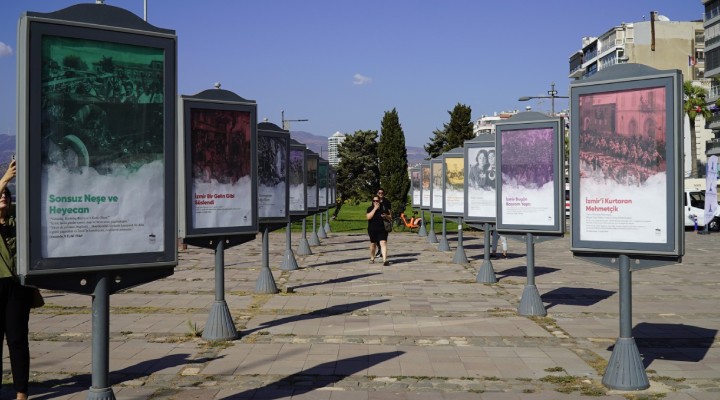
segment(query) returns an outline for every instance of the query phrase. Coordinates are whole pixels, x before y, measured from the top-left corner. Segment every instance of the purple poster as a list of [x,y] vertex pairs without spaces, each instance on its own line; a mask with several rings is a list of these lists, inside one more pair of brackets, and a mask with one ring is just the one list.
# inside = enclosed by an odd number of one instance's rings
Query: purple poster
[[502,208],[502,218],[503,224],[514,225],[533,225],[546,226],[555,224],[555,196],[553,168],[553,164],[555,157],[554,132],[553,128],[539,128],[537,129],[524,129],[503,131],[501,136],[502,140],[501,147],[502,155],[501,160]]
[[666,104],[664,87],[619,91],[579,96],[579,179],[580,208],[579,213],[580,240],[591,241],[665,243],[668,235],[666,198],[667,192],[666,159]]

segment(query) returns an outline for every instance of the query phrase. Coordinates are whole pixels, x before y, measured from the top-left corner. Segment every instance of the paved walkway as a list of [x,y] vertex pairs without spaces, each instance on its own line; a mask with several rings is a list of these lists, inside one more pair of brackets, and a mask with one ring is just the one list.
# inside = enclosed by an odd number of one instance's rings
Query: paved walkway
[[[567,238],[538,243],[535,248],[536,284],[548,313],[547,317],[521,317],[516,312],[526,281],[525,243],[509,240],[509,259],[492,260],[499,283],[491,285],[475,283],[483,252],[482,232],[465,232],[463,242],[470,265],[454,265],[455,235],[448,236],[454,252],[442,252],[415,233],[393,233],[390,239],[391,265],[370,264],[366,234],[331,234],[307,257],[296,256],[300,269],[288,273],[279,270],[285,248],[285,233],[270,234],[270,265],[281,293],[270,296],[253,294],[261,267],[261,238],[225,251],[226,299],[241,337],[231,342],[206,342],[199,337],[214,300],[214,256],[212,251],[190,247],[179,254],[180,263],[172,276],[111,296],[110,357],[111,382],[116,399],[311,399],[315,400],[434,399],[574,399],[586,394],[611,399],[720,399],[720,276],[717,255],[720,248],[720,234],[704,235],[687,234],[687,254],[683,264],[633,272],[633,329],[652,387],[642,392],[609,391],[599,383],[619,330],[618,272],[572,258]],[[44,291],[47,305],[31,314],[32,399],[86,399],[91,382],[91,299],[86,296]],[[10,378],[7,348],[3,352],[3,381],[6,387]],[[6,388],[0,399],[11,398]],[[295,250],[300,235],[293,234]]]

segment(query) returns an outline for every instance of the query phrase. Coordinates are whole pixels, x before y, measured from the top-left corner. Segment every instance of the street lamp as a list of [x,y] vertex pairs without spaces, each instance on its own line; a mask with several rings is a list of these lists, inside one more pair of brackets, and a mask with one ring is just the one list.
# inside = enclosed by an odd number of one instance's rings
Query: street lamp
[[306,119],[285,119],[284,116],[284,110],[281,110],[282,129],[287,130],[289,131],[290,127],[289,121],[290,122],[306,122],[310,120]]
[[555,98],[570,98],[567,96],[563,96],[556,94],[558,93],[555,89],[555,85],[554,81],[551,85],[551,90],[547,92],[548,96],[523,96],[518,99],[520,101],[527,101],[531,99],[540,99],[551,98],[551,112],[554,117],[555,113]]

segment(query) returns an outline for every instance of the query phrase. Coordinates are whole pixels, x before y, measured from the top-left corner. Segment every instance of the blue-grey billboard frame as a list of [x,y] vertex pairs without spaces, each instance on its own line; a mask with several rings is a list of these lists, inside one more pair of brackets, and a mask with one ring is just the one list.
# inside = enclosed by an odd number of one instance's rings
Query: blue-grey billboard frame
[[[683,86],[682,73],[678,70],[659,70],[639,64],[626,64],[614,66],[607,72],[570,85],[571,115],[579,116],[571,119],[570,161],[571,203],[571,249],[577,256],[586,253],[599,253],[620,254],[667,258],[679,261],[684,254],[684,229],[682,209],[683,184],[682,179],[683,131],[683,117],[682,104]],[[581,124],[579,100],[581,96],[594,95],[617,92],[619,93],[659,87],[665,88],[665,127],[666,198],[661,200],[666,202],[668,212],[664,215],[667,231],[666,240],[661,243],[650,243],[646,241],[627,242],[587,240],[580,239],[581,230],[580,211],[584,205],[581,199],[580,162],[580,146]]]
[[[420,167],[416,166],[409,169],[411,188],[410,186],[411,198],[411,207],[416,208],[421,208],[421,172]],[[417,188],[417,194],[415,193]]]
[[[496,163],[497,167],[496,190],[496,205],[497,209],[496,224],[498,231],[506,233],[535,234],[542,236],[562,236],[565,232],[564,191],[565,178],[564,173],[564,124],[561,118],[549,116],[535,112],[524,112],[516,115],[503,122],[496,124]],[[554,154],[552,161],[552,177],[553,181],[551,209],[553,220],[552,224],[509,223],[503,219],[503,212],[506,203],[503,197],[510,190],[504,188],[503,179],[503,143],[502,145],[503,135],[511,135],[511,133],[529,131],[540,129],[552,129],[552,150]],[[529,152],[528,157],[533,156]]]
[[[493,214],[480,216],[476,215],[471,215],[470,206],[470,193],[474,188],[469,188],[471,175],[471,167],[470,151],[476,149],[496,151],[495,134],[484,134],[477,137],[464,143],[465,173],[465,180],[464,184],[465,192],[465,206],[464,221],[471,223],[496,223],[497,207],[495,205]],[[497,156],[493,166],[497,172]],[[494,191],[497,191],[496,185],[492,185]],[[491,196],[497,201],[495,193]],[[497,182],[497,176],[493,181]]]
[[[466,205],[464,198],[462,202],[463,204],[463,211],[448,211],[448,187],[449,183],[447,166],[448,160],[460,160],[464,170],[464,152],[462,147],[457,147],[446,152],[441,155],[443,168],[443,206],[442,213],[444,217],[464,217]],[[465,180],[463,171],[463,181]]]
[[[253,234],[258,232],[257,182],[257,105],[255,101],[245,99],[230,91],[218,88],[216,89],[209,89],[192,96],[184,95],[180,97],[181,120],[179,125],[183,128],[180,135],[183,139],[180,148],[179,171],[183,174],[180,181],[179,200],[180,237],[185,238],[209,238]],[[238,226],[203,228],[193,227],[192,220],[193,185],[192,170],[193,166],[192,155],[193,148],[191,127],[192,119],[192,113],[193,109],[204,110],[233,111],[250,113],[250,173],[251,193],[248,193],[251,207],[251,220],[248,225]]]
[[[17,157],[18,162],[17,199],[18,274],[21,278],[44,279],[43,288],[52,286],[53,275],[132,269],[146,270],[169,267],[170,274],[177,261],[176,152],[177,40],[174,30],[158,28],[148,24],[127,11],[110,6],[104,9],[81,4],[51,13],[26,12],[21,18],[18,28],[18,90],[17,94],[18,116]],[[41,92],[42,42],[45,37],[69,38],[83,41],[161,49],[164,55],[161,68],[163,75],[163,140],[163,240],[162,251],[88,256],[46,257],[41,256],[41,221],[42,127]],[[150,277],[137,274],[114,286],[113,290],[149,281]],[[68,289],[82,293],[84,288]]]
[[[431,168],[431,204],[430,211],[437,213],[442,213],[442,197],[443,199],[442,189],[444,186],[443,163],[442,156],[440,155],[430,160]],[[435,195],[438,190],[435,186],[435,173],[436,169],[439,169],[440,181],[440,187],[438,196],[440,197],[438,201],[436,201]]]
[[[431,202],[431,195],[432,179],[431,166],[429,161],[425,161],[420,164],[421,196],[421,204],[420,209],[428,211],[430,210]],[[428,175],[427,178],[430,186],[426,189],[424,186],[425,176],[426,171]],[[427,195],[427,202],[424,201]]]
[[[318,193],[319,190],[318,185],[318,177],[319,155],[311,150],[307,149],[306,152],[306,202],[308,213],[308,215],[316,214],[319,210]],[[310,203],[311,196],[314,196],[314,206],[311,206],[311,201]],[[310,185],[313,181],[316,185],[312,189]],[[314,171],[311,167],[314,162]]]
[[[302,181],[302,198],[303,206],[301,210],[293,209],[289,206],[288,208],[291,216],[305,216],[308,214],[307,205],[307,163],[306,159],[307,155],[307,146],[293,139],[290,139],[289,153],[295,153],[300,152],[302,155],[302,171],[301,175]],[[292,161],[292,157],[290,157],[290,161]]]
[[[284,180],[285,192],[284,206],[285,212],[283,216],[263,217],[258,216],[258,224],[270,224],[285,223],[289,222],[289,161],[290,139],[290,135],[289,131],[285,130],[270,122],[261,122],[257,127],[258,142],[262,137],[283,141],[285,145],[284,162],[286,168]],[[259,169],[260,157],[265,157],[265,155],[259,154],[259,145],[258,147],[258,171]],[[260,195],[259,190],[259,182],[258,185],[258,196]],[[258,212],[259,210],[259,198],[258,200]],[[258,172],[258,181],[260,177]]]

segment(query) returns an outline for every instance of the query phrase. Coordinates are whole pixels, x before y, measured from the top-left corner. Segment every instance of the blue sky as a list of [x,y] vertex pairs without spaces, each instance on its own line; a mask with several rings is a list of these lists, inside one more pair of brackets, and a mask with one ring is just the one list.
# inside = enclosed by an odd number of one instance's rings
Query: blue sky
[[[420,147],[428,143],[433,131],[449,121],[449,112],[458,102],[472,107],[473,118],[532,105],[534,111],[550,112],[550,100],[517,101],[519,96],[545,95],[553,81],[560,95],[568,95],[568,56],[580,49],[582,36],[598,36],[619,23],[643,21],[653,10],[676,21],[700,20],[704,11],[701,0],[607,0],[600,2],[561,0],[505,2],[470,0],[374,0],[354,1],[330,0],[261,0],[251,1],[222,0],[148,0],[148,22],[158,27],[177,30],[178,42],[178,92],[188,96],[213,87],[214,81],[244,98],[258,101],[258,117],[280,125],[282,109],[286,119],[310,119],[292,124],[291,128],[329,137],[335,132],[352,133],[358,130],[379,130],[384,112],[396,108],[409,146]],[[15,133],[17,22],[23,11],[52,12],[79,2],[62,0],[5,0],[0,7],[0,133]],[[110,0],[105,3],[123,8],[143,17],[143,0]],[[556,110],[567,109],[567,100],[557,99]]]

